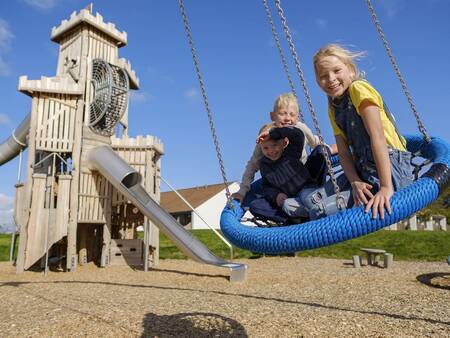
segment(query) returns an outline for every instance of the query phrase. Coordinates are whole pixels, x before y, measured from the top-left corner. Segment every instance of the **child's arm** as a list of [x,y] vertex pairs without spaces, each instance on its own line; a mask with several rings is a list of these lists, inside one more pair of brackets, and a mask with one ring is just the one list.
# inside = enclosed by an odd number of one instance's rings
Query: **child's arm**
[[279,189],[272,185],[263,177],[262,180],[262,186],[261,184],[263,194],[265,199],[270,202],[277,205],[280,208],[283,204],[284,200],[288,198],[288,196]]
[[380,189],[367,203],[365,210],[367,213],[372,207],[372,214],[373,218],[377,218],[377,212],[379,212],[381,218],[384,219],[384,209],[385,207],[389,214],[391,213],[390,200],[394,192],[392,183],[390,162],[387,145],[381,120],[379,108],[369,101],[365,100],[359,106],[360,113],[366,129],[371,141],[371,147],[379,179],[380,179]]
[[285,148],[284,152],[298,153],[298,157],[301,155],[304,147],[305,139],[304,133],[300,130],[296,128],[290,127],[283,127],[279,128],[275,128],[271,129],[269,134],[271,139],[278,140],[284,138],[289,138],[289,145]]
[[249,161],[247,162],[245,170],[242,176],[239,192],[233,193],[231,197],[238,200],[242,202],[245,196],[250,189],[251,184],[253,181],[255,174],[259,169],[259,162],[263,156],[259,145],[256,145],[252,155]]
[[357,206],[361,204],[365,205],[370,201],[366,198],[373,198],[373,195],[370,190],[373,186],[362,181],[357,172],[355,168],[353,158],[349,151],[349,146],[346,140],[342,135],[336,135],[336,141],[341,165],[347,178],[351,184],[352,188],[352,193],[355,205]]

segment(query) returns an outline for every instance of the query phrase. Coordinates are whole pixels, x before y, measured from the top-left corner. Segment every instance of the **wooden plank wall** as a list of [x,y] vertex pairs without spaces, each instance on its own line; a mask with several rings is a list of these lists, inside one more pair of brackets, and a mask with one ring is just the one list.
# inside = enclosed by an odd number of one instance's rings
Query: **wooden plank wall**
[[108,181],[103,176],[96,173],[92,174],[88,172],[81,172],[79,188],[79,198],[78,221],[80,223],[106,223],[110,221],[106,219],[105,215],[107,212],[108,206],[111,202],[110,197],[110,192],[112,187]]
[[[70,68],[72,73],[76,76],[80,76],[80,66],[81,62],[80,58],[81,52],[83,45],[83,39],[79,29],[75,29],[72,33],[68,34],[61,40],[60,44],[60,48],[58,61],[57,72],[57,76],[65,75],[68,71],[68,68]],[[73,60],[76,60],[76,64],[73,64]]]
[[88,27],[89,35],[89,39],[88,54],[92,59],[96,58],[100,58],[111,64],[116,64],[118,57],[118,49],[113,39],[105,34],[100,32],[92,27]]
[[56,209],[53,203],[49,203],[48,194],[49,190],[45,188],[46,185],[51,186],[52,178],[44,174],[33,174],[33,197],[30,212],[30,217],[27,229],[27,247],[25,261],[25,270],[30,267],[46,253],[45,238],[48,228],[48,248],[68,234],[67,230],[69,214],[69,195],[71,180],[71,175],[61,175],[59,178]]
[[37,114],[36,137],[36,149],[52,152],[72,152],[74,139],[76,104],[76,100],[74,96],[59,94],[39,94],[37,98]]
[[[159,185],[157,185],[157,191],[154,190],[153,180],[149,181],[148,177],[154,177],[157,170],[157,165],[155,159],[160,156],[162,151],[162,146],[159,141],[159,140],[152,136],[138,136],[135,138],[126,137],[119,138],[112,137],[112,146],[116,153],[138,172],[142,175],[142,184],[146,189],[150,196],[159,202],[159,197],[157,193],[159,190]],[[127,202],[124,196],[114,189],[113,192],[113,206]]]
[[29,210],[28,206],[23,202],[25,199],[25,185],[21,184],[17,184],[16,186],[16,190],[14,206],[14,219],[18,228],[26,227],[26,223]]

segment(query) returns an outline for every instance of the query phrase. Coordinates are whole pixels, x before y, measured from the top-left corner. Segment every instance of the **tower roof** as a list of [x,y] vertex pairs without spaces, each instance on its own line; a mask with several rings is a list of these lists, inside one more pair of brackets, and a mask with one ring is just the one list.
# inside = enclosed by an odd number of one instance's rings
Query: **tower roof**
[[122,32],[115,28],[115,24],[109,22],[107,23],[103,21],[103,17],[98,13],[94,16],[87,7],[78,13],[75,11],[71,14],[69,19],[61,21],[61,24],[57,27],[52,27],[51,40],[58,43],[67,33],[71,31],[76,27],[83,24],[87,24],[92,26],[104,33],[116,41],[117,46],[120,47],[127,45],[127,33],[124,31]]

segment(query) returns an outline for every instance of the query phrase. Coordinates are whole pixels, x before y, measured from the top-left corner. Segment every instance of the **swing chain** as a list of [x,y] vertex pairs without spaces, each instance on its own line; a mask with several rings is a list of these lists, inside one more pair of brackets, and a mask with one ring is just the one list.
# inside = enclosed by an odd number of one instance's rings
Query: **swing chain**
[[[266,15],[269,22],[274,39],[281,59],[283,67],[287,77],[292,92],[298,101],[298,95],[297,94],[292,78],[290,73],[288,64],[282,49],[278,34],[268,5],[266,0],[262,0]],[[300,103],[298,102],[299,110],[299,118],[301,122],[305,122],[302,110],[301,111]]]
[[191,31],[184,6],[183,0],[178,0],[179,7],[180,11],[183,21],[186,34],[190,48],[195,69],[197,77],[201,91],[204,103],[205,108],[207,112],[210,129],[217,156],[219,163],[224,185],[225,185],[226,195],[228,202],[230,207],[232,207],[231,199],[231,195],[226,175],[224,163],[221,153],[220,147],[213,120],[212,113],[210,108],[202,75],[200,69],[199,61],[197,55],[194,45]]
[[275,0],[276,5],[286,38],[288,42],[292,57],[294,61],[296,68],[297,74],[300,79],[304,93],[313,122],[315,128],[317,132],[319,138],[319,142],[325,157],[327,167],[334,189],[336,196],[337,205],[340,209],[345,207],[343,202],[344,200],[341,195],[339,187],[337,183],[336,177],[334,172],[332,166],[328,152],[325,148],[324,142],[320,128],[317,116],[314,109],[309,92],[302,69],[298,55],[296,51],[290,31],[288,27],[286,18],[283,11],[280,0]]
[[392,65],[399,80],[404,93],[407,98],[408,102],[413,113],[416,119],[419,131],[421,132],[424,138],[426,143],[430,143],[431,139],[428,134],[426,129],[421,119],[414,103],[411,95],[407,87],[406,82],[402,75],[393,55],[390,47],[383,31],[380,23],[370,0],[366,0],[367,5],[372,19],[378,33],[381,39],[390,61],[391,65]]

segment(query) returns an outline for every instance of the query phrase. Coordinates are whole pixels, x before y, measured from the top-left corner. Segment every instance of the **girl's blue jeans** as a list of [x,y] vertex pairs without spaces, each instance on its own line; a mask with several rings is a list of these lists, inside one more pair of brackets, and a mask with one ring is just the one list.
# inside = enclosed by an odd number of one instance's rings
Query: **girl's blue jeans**
[[[330,179],[322,186],[308,186],[301,190],[297,197],[286,199],[283,205],[283,211],[291,217],[308,217],[311,219],[315,219],[333,214],[339,211],[333,184]],[[412,183],[414,179],[413,174],[413,167],[411,163],[411,153],[402,151],[395,149],[389,149],[389,154],[391,165],[391,173],[394,192]],[[374,193],[379,190],[380,182],[376,170],[375,165],[365,162],[355,164],[360,175],[361,179],[372,185]],[[351,191],[351,185],[343,173],[337,177],[337,183],[339,187],[341,196],[344,200],[347,207],[352,207],[353,201]]]

